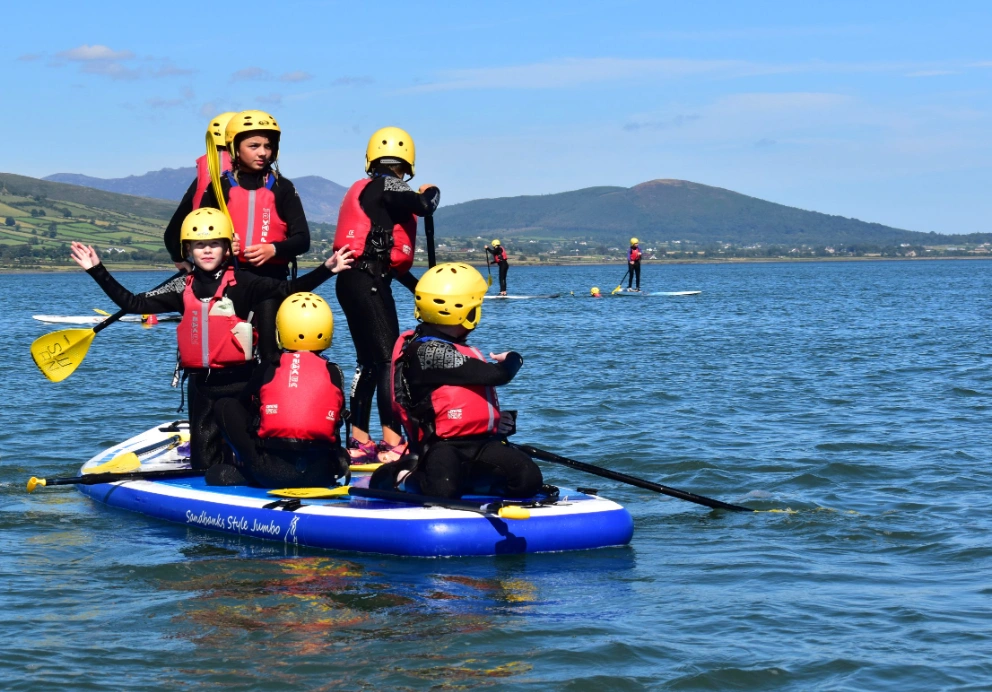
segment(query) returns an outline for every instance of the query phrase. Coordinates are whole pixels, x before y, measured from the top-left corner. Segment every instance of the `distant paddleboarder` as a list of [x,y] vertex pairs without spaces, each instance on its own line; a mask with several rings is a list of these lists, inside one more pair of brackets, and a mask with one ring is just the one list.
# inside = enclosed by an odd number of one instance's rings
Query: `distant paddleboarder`
[[493,261],[497,264],[499,277],[500,289],[499,295],[506,297],[507,293],[506,278],[508,270],[508,260],[506,251],[501,245],[500,239],[493,239],[491,245],[486,247],[486,252],[493,255]]
[[[640,291],[641,263],[642,252],[639,247],[639,240],[635,237],[630,238],[630,247],[628,251],[628,290],[633,290]],[[632,288],[636,277],[636,289]]]
[[596,298],[598,298],[603,297],[599,288],[594,286],[590,290],[590,296]]

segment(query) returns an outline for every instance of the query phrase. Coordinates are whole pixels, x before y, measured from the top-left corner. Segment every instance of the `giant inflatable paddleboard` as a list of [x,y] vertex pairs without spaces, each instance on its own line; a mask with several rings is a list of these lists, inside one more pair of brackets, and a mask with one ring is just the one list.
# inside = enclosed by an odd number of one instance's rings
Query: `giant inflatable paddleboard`
[[[108,317],[99,315],[87,316],[89,315],[75,316],[53,315],[32,315],[34,319],[42,322],[56,324],[91,325],[101,324]],[[169,314],[157,315],[158,322],[177,322],[181,320],[181,315]],[[143,323],[141,315],[125,315],[119,320],[124,322]]]
[[[134,480],[75,486],[84,494],[97,502],[150,517],[202,529],[314,548],[425,557],[513,554],[587,549],[628,544],[633,534],[633,519],[622,506],[599,496],[562,488],[557,502],[529,506],[529,519],[510,519],[458,510],[346,496],[328,499],[305,499],[299,504],[271,496],[266,490],[248,487],[208,487],[201,475],[163,480]],[[156,427],[110,448],[84,463],[82,473],[123,453],[163,443],[188,428],[186,422]],[[140,457],[142,472],[188,468],[188,460],[180,455],[181,447],[154,450]],[[353,474],[352,486],[367,485],[369,474]]]

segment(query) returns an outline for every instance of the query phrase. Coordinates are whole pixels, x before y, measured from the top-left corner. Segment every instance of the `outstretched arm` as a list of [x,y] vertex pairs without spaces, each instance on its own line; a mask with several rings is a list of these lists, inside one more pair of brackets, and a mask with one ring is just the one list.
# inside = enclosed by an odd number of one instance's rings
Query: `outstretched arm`
[[135,295],[122,286],[109,272],[102,263],[98,254],[94,248],[74,241],[71,247],[71,255],[74,261],[96,281],[112,301],[130,314],[156,314],[166,312],[183,312],[182,294],[185,287],[185,277],[180,276],[171,282],[146,294]]

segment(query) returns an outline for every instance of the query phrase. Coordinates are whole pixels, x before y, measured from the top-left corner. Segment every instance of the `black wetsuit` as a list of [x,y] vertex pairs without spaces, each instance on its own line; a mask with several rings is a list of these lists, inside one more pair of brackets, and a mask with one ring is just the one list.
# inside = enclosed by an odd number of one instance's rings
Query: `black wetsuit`
[[631,259],[634,248],[632,245],[628,252],[628,288],[630,288],[634,285],[635,277],[636,275],[636,288],[640,290],[641,268],[641,254],[639,248],[637,259]]
[[[399,434],[401,426],[394,419],[389,388],[392,349],[400,333],[391,283],[395,275],[389,263],[393,226],[412,215],[423,216],[433,214],[439,202],[441,192],[433,187],[420,194],[391,172],[380,169],[359,196],[359,205],[373,222],[365,252],[356,262],[352,271],[343,273],[336,283],[336,295],[345,314],[356,351],[357,369],[351,389],[349,406],[354,426],[364,431],[369,429],[373,392],[375,392],[380,423]],[[412,291],[417,281],[409,272],[397,279]]]
[[[219,485],[241,484],[245,483],[263,488],[316,487],[332,485],[349,470],[349,461],[340,443],[295,441],[276,438],[260,439],[258,435],[259,421],[259,396],[262,386],[270,382],[275,374],[280,361],[277,357],[259,364],[238,398],[224,398],[215,403],[215,414],[223,435],[235,452],[235,466],[241,477],[231,470],[218,467],[216,472],[208,473],[207,483]],[[340,368],[334,363],[326,362],[332,385],[343,390],[343,377]]]
[[412,338],[434,337],[426,341],[411,341],[403,357],[403,374],[408,387],[410,399],[409,409],[411,417],[421,423],[428,436],[417,451],[420,455],[419,461],[388,464],[377,471],[371,482],[373,487],[393,487],[398,470],[413,470],[405,483],[407,488],[431,496],[453,498],[469,493],[488,494],[516,497],[530,497],[539,491],[544,483],[540,469],[527,455],[515,448],[504,445],[504,436],[480,435],[441,440],[432,435],[434,412],[431,403],[432,392],[442,385],[470,385],[499,386],[510,382],[524,363],[520,353],[510,352],[502,363],[491,363],[463,355],[451,345],[452,338],[431,325],[422,323]]
[[[189,369],[188,390],[191,439],[191,463],[195,469],[204,470],[222,459],[222,442],[219,428],[213,416],[214,401],[223,397],[239,396],[250,376],[254,362],[237,367],[210,369]],[[332,272],[323,264],[312,271],[292,281],[279,280],[242,272],[236,274],[237,283],[226,290],[225,295],[231,299],[237,316],[245,320],[259,303],[268,300],[280,301],[290,294],[302,291],[312,291],[332,276]],[[135,295],[121,285],[107,270],[102,263],[87,271],[114,303],[131,314],[154,314],[166,312],[184,312],[185,277],[179,277],[167,284],[145,294]],[[194,268],[193,293],[198,299],[207,300],[214,296],[220,284],[224,270],[224,266],[216,272],[209,274]]]
[[[301,201],[294,185],[289,179],[280,176],[272,187],[278,216],[287,224],[287,239],[273,243],[278,258],[286,259],[291,263],[299,256],[306,253],[310,246],[310,232]],[[275,317],[280,301],[264,301],[256,306],[253,322],[259,334],[258,350],[262,359],[268,359],[278,353],[275,329]],[[246,262],[239,262],[239,269],[260,276],[283,280],[289,276],[289,264],[273,264],[271,260],[259,267]],[[257,190],[265,186],[265,175],[261,172],[249,172],[239,171],[237,178],[239,185],[248,191]],[[213,188],[209,186],[201,199],[201,207],[219,208]],[[171,236],[167,228],[166,244],[169,249],[178,245],[178,227]],[[226,176],[221,178],[225,202],[229,201],[230,183]]]
[[492,254],[498,268],[498,274],[501,294],[507,292],[506,280],[508,269],[508,260],[506,250],[501,246],[494,248],[487,246],[486,252]]

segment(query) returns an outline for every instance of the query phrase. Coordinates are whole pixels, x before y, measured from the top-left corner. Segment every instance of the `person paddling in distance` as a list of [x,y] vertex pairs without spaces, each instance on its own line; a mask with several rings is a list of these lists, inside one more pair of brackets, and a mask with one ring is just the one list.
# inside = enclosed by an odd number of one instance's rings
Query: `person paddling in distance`
[[479,350],[465,343],[468,336],[479,323],[487,283],[478,271],[463,263],[445,263],[428,270],[417,284],[415,295],[415,317],[422,323],[414,330],[404,332],[393,347],[392,362],[394,403],[408,433],[412,454],[377,469],[370,482],[370,488],[399,488],[435,497],[454,498],[469,493],[529,498],[540,490],[544,481],[539,467],[523,452],[505,444],[506,437],[499,434],[501,416],[495,387],[509,383],[523,365],[523,356],[513,351],[489,355],[496,363],[488,363]]
[[[225,130],[225,140],[231,159],[231,168],[221,177],[221,187],[235,231],[235,252],[239,261],[238,268],[260,276],[284,280],[290,275],[290,265],[310,248],[310,233],[303,207],[293,183],[279,174],[276,164],[279,152],[281,130],[276,120],[264,111],[251,110],[238,113],[229,120]],[[256,306],[255,325],[259,334],[259,353],[264,360],[278,354],[275,333],[275,315],[279,305],[279,300],[271,300]],[[212,186],[203,194],[202,206],[220,208]]]
[[[180,239],[181,225],[189,213],[201,206],[203,196],[211,183],[206,153],[196,159],[196,177],[190,185],[166,228],[164,235],[164,244],[177,269],[183,269],[189,273],[193,268],[186,260]],[[230,160],[225,141],[225,131],[227,123],[237,113],[225,112],[212,119],[208,124],[207,132],[217,149],[222,171],[230,171]]]
[[594,298],[601,298],[602,296],[601,292],[599,288],[594,286],[590,290],[590,296]]
[[[641,263],[642,252],[639,247],[639,243],[638,238],[634,237],[630,239],[630,247],[627,254],[628,266],[628,291],[640,291]],[[633,283],[636,275],[636,289],[632,288]]]
[[[342,276],[335,288],[337,298],[345,314],[356,352],[358,365],[351,388],[349,407],[352,414],[352,436],[348,449],[353,463],[397,460],[405,449],[399,422],[394,419],[389,389],[391,350],[400,333],[392,288],[393,277],[411,289],[417,281],[410,272],[414,256],[417,216],[431,216],[439,204],[440,192],[435,185],[424,184],[416,192],[406,183],[415,173],[415,144],[408,133],[396,127],[387,127],[374,132],[367,145],[365,170],[367,177],[353,184],[344,197],[337,222],[334,249],[350,248],[357,259],[354,271]],[[382,442],[377,447],[369,432],[373,393],[382,429]]]
[[497,265],[500,288],[499,295],[506,296],[507,292],[506,278],[508,270],[508,259],[506,251],[502,246],[498,238],[491,241],[491,245],[486,247],[486,252],[493,255],[493,260]]
[[278,301],[291,293],[312,291],[333,275],[349,268],[352,262],[351,252],[344,250],[335,252],[324,263],[300,278],[288,281],[234,271],[231,250],[233,231],[226,216],[213,208],[201,208],[188,215],[181,230],[181,240],[194,271],[146,294],[135,295],[119,284],[107,270],[92,247],[73,241],[71,251],[72,259],[88,273],[120,308],[132,314],[182,313],[177,330],[179,365],[188,377],[191,460],[194,469],[205,471],[222,460],[223,446],[219,428],[213,414],[214,403],[222,397],[239,396],[255,365],[254,334],[249,321],[252,313],[261,302],[274,299]]
[[277,337],[282,351],[278,356],[258,365],[240,397],[220,399],[215,406],[215,414],[224,437],[234,450],[234,464],[221,464],[210,478],[215,484],[250,485],[267,488],[332,486],[349,471],[349,460],[340,443],[340,429],[344,413],[343,376],[340,368],[319,354],[333,343],[333,314],[324,299],[314,293],[295,293],[283,301],[276,315]]

